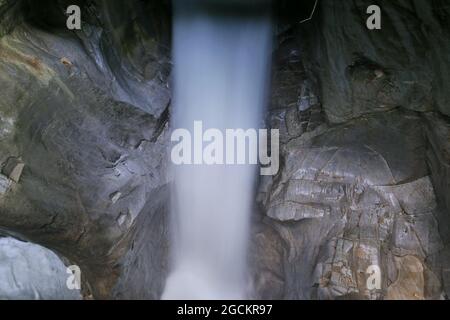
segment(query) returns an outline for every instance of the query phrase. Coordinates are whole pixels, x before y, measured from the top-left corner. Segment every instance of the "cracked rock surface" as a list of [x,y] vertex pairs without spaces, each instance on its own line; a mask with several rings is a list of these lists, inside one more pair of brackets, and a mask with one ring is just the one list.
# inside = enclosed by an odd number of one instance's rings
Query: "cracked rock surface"
[[[0,40],[0,84],[1,90],[0,113],[0,161],[3,165],[0,180],[0,226],[4,234],[15,235],[50,248],[81,268],[83,275],[85,297],[111,298],[113,288],[125,267],[118,261],[131,247],[137,220],[156,213],[150,211],[148,203],[155,200],[156,191],[167,183],[166,171],[167,125],[170,97],[167,81],[167,50],[156,41],[157,34],[149,34],[147,30],[139,29],[139,18],[129,21],[126,13],[139,12],[138,0],[134,4],[118,1],[104,7],[99,1],[94,13],[86,3],[84,17],[89,21],[81,33],[72,33],[56,22],[65,5],[65,1],[46,3],[53,9],[44,13],[34,1],[3,1],[0,12],[7,18],[2,19],[2,36]],[[21,12],[22,21],[12,28],[4,26],[10,14]],[[117,42],[127,30],[133,34],[126,44]],[[123,12],[123,16],[110,17],[109,10]],[[32,13],[41,18],[38,24]]]
[[[278,51],[282,53],[274,73],[273,98],[268,118],[268,126],[280,129],[282,145],[282,169],[276,177],[262,179],[258,196],[262,227],[258,228],[254,243],[255,275],[254,281],[260,298],[315,299],[439,299],[448,297],[449,289],[449,157],[448,82],[445,78],[449,67],[447,44],[439,45],[450,35],[448,21],[449,7],[444,2],[406,1],[380,1],[383,12],[383,27],[381,31],[368,32],[365,26],[365,11],[370,1],[341,1],[323,0],[313,22],[293,27],[284,33]],[[378,289],[367,285],[375,266],[382,277]],[[264,248],[273,248],[271,241],[281,242],[276,253]],[[268,296],[270,286],[275,288]]]

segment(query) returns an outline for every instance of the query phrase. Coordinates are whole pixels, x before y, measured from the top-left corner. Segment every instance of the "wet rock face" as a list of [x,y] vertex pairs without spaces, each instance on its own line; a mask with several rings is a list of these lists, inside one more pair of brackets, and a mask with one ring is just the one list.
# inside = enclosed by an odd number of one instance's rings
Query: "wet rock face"
[[435,113],[426,115],[426,128],[427,138],[429,142],[427,152],[427,162],[429,166],[434,187],[438,200],[439,207],[438,216],[439,229],[443,239],[447,245],[441,253],[439,261],[443,266],[444,270],[443,275],[444,286],[448,296],[450,291],[450,275],[449,271],[450,257],[450,249],[448,245],[450,241],[450,226],[449,222],[450,204],[449,193],[450,195],[450,157],[450,118]]
[[318,71],[322,89],[322,101],[329,120],[333,122],[343,122],[360,115],[380,111],[386,111],[399,106],[412,110],[421,111],[437,110],[446,115],[450,114],[449,102],[449,79],[448,72],[441,72],[450,68],[449,52],[450,48],[447,40],[450,36],[449,9],[445,1],[380,1],[376,3],[382,8],[382,30],[368,31],[365,21],[368,17],[365,10],[374,2],[366,0],[340,2],[332,0],[321,1],[317,22],[320,26],[320,33],[314,32],[313,28],[307,32],[318,39],[313,43],[315,50],[311,56],[322,66]]
[[[41,299],[76,300],[81,299],[81,294],[74,286],[71,291],[67,285],[68,274],[65,266],[61,260],[52,252],[37,245],[23,242],[10,238],[0,238],[0,299],[21,299],[34,300]],[[72,285],[72,280],[68,282]]]
[[[164,213],[163,209],[151,211],[148,202],[157,200],[156,191],[167,183],[166,164],[168,107],[170,102],[168,83],[168,53],[157,36],[158,32],[151,34],[143,27],[139,29],[139,19],[131,20],[127,14],[138,15],[139,7],[123,1],[111,2],[112,8],[103,8],[100,3],[85,7],[85,28],[78,33],[69,32],[53,16],[64,15],[64,1],[53,2],[48,12],[37,17],[30,15],[36,7],[36,2],[20,2],[21,9],[14,12],[21,21],[0,38],[0,83],[1,91],[0,114],[0,160],[1,165],[0,186],[0,226],[5,234],[17,235],[57,251],[82,269],[85,294],[109,298],[117,279],[126,267],[118,261],[131,247],[137,221],[141,219],[148,220],[154,215]],[[116,42],[125,38],[124,30],[134,35],[126,42]],[[12,12],[2,8],[1,13],[8,17]],[[137,73],[134,69],[144,70],[148,73]],[[124,6],[131,6],[128,11]]]
[[[258,297],[264,298],[269,286],[275,286],[271,297],[297,299],[436,299],[448,296],[448,280],[449,253],[448,154],[449,138],[448,105],[443,97],[448,91],[448,82],[442,79],[440,68],[448,70],[448,47],[432,49],[448,37],[448,21],[441,18],[449,9],[441,3],[409,1],[393,2],[382,1],[383,26],[381,31],[367,31],[365,23],[368,1],[341,2],[322,0],[316,21],[295,27],[279,36],[281,43],[276,55],[285,58],[276,60],[272,100],[267,123],[270,127],[280,129],[282,146],[282,169],[276,177],[262,179],[258,197],[265,231],[258,231],[254,246],[258,263],[254,281]],[[278,254],[268,253],[266,258],[259,257],[270,244],[261,245],[261,239],[270,238],[280,242]],[[380,275],[380,286],[373,286],[374,272]]]
[[[368,31],[365,27],[366,9],[370,1],[344,1],[323,0],[312,22],[298,24],[294,17],[279,22],[278,48],[275,52],[271,100],[267,116],[267,127],[280,129],[282,165],[278,176],[261,178],[252,225],[250,260],[253,296],[257,298],[324,299],[437,299],[448,296],[450,288],[450,201],[450,125],[448,104],[449,82],[448,6],[442,1],[380,1],[383,9],[382,31]],[[165,1],[68,1],[0,0],[0,233],[40,244],[58,253],[66,264],[81,266],[83,297],[129,299],[160,299],[168,269],[168,152],[170,91],[170,3]],[[83,26],[81,31],[69,32],[65,27],[65,8],[74,2],[82,6]],[[52,298],[56,290],[47,295],[41,290],[40,298]],[[373,273],[380,273],[380,284],[373,278]],[[18,295],[29,298],[28,291]]]
[[[277,264],[284,265],[284,291],[282,297],[293,299],[338,299],[349,298],[368,299],[381,298],[394,299],[411,298],[410,281],[417,281],[417,298],[437,299],[441,296],[440,268],[432,262],[444,247],[439,232],[436,218],[437,206],[433,188],[427,171],[421,118],[409,112],[394,111],[354,120],[346,124],[326,129],[317,129],[311,137],[300,136],[284,146],[284,168],[260,197],[265,214],[271,219],[265,221],[276,230],[282,240],[284,252]],[[412,256],[418,268],[417,276],[407,275],[413,279],[404,284],[397,274],[405,272],[402,258],[408,255]],[[378,289],[371,290],[367,288],[368,271],[371,266],[380,267],[382,284]],[[425,293],[424,272],[429,273],[434,289]],[[390,288],[394,283],[397,289]]]

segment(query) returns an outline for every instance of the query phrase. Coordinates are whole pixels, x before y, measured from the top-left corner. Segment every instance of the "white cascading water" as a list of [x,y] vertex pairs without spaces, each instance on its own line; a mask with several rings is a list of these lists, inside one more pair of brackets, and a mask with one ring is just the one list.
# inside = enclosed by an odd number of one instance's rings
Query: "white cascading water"
[[[174,3],[173,59],[174,65],[174,99],[171,129],[186,128],[194,135],[194,121],[202,121],[203,129],[216,128],[225,133],[225,129],[256,129],[260,127],[268,90],[272,40],[271,18],[266,10],[252,11],[247,7],[244,15],[232,13],[228,10],[213,10],[204,3],[226,5],[228,1],[214,0],[179,0]],[[254,199],[254,189],[258,168],[254,165],[203,165],[173,166],[174,178],[172,193],[172,230],[173,239],[171,272],[166,282],[163,299],[244,299],[249,297],[246,265],[249,230],[249,219]],[[259,0],[257,5],[269,1]]]

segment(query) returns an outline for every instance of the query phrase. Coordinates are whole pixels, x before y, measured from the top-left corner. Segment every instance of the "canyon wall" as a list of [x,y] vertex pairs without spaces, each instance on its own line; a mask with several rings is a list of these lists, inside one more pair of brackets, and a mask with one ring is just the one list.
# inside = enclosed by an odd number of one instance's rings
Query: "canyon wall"
[[[449,64],[450,8],[444,1],[406,0],[376,2],[382,9],[382,30],[366,29],[366,9],[373,1],[345,1],[321,0],[311,21],[279,20],[274,56],[272,98],[267,114],[267,127],[280,129],[282,165],[278,176],[261,178],[255,202],[250,260],[255,298],[293,299],[446,299],[449,293],[450,239],[450,149]],[[76,264],[82,268],[83,298],[156,299],[160,297],[168,270],[168,207],[170,175],[167,169],[171,94],[170,75],[171,8],[169,1],[18,1],[0,0],[0,222],[0,234],[38,244],[52,250],[67,264]],[[76,3],[82,7],[83,29],[69,32],[65,26],[65,7]],[[367,286],[370,266],[379,266],[382,280],[380,289],[369,290]]]

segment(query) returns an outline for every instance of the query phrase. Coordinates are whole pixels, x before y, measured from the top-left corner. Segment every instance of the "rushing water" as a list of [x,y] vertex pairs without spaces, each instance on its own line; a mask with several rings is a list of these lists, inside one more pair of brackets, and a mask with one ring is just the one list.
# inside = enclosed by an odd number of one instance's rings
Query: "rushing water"
[[[253,11],[248,8],[234,12],[229,7],[216,9],[203,5],[209,1],[181,0],[175,2],[173,45],[174,77],[174,104],[171,128],[184,128],[193,131],[194,121],[202,121],[204,129],[215,128],[221,130],[239,128],[260,128],[267,93],[272,38],[270,17],[265,10]],[[171,229],[173,237],[171,272],[167,280],[163,299],[239,299],[248,297],[248,286],[246,265],[249,229],[249,218],[254,198],[254,186],[258,171],[256,165],[183,165],[174,167],[174,185],[172,191],[172,224]],[[220,0],[208,0],[213,3]]]

